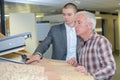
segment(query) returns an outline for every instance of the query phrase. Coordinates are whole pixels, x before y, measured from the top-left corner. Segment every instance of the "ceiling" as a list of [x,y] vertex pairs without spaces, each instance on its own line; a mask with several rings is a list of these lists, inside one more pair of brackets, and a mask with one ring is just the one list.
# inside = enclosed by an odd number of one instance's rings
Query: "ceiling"
[[5,2],[5,12],[6,14],[20,12],[26,12],[41,13],[50,14],[50,13],[54,14],[52,13],[60,13],[61,9],[66,3],[70,2],[75,3],[78,7],[79,10],[88,10],[92,11],[105,12],[113,13],[117,13],[118,10],[120,10],[120,0],[4,0]]

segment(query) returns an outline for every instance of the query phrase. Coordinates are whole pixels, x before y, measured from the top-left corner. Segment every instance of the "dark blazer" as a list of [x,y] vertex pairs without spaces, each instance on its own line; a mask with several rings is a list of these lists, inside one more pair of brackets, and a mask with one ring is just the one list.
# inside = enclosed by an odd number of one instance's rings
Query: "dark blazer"
[[63,60],[67,59],[66,58],[67,52],[67,40],[66,33],[66,29],[64,24],[60,24],[58,25],[52,26],[47,36],[44,40],[37,48],[34,53],[35,55],[35,52],[39,52],[43,54],[45,51],[46,53],[46,49],[47,51],[50,45],[51,43],[53,48],[52,49],[52,59]]

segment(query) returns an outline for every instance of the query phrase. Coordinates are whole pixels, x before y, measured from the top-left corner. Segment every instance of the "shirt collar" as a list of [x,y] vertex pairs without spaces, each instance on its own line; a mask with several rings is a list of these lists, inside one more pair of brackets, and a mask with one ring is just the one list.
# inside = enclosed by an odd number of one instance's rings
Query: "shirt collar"
[[93,40],[94,39],[98,36],[97,32],[93,31],[92,35],[90,36],[88,40]]
[[75,28],[76,27],[72,27],[72,28],[66,24],[65,25],[66,29],[71,30],[71,29],[74,30]]
[[[98,35],[97,32],[93,31],[93,32],[90,37],[89,37],[87,41],[92,40],[94,40],[97,36],[98,38],[99,33]],[[84,41],[84,40],[83,39],[83,41]]]

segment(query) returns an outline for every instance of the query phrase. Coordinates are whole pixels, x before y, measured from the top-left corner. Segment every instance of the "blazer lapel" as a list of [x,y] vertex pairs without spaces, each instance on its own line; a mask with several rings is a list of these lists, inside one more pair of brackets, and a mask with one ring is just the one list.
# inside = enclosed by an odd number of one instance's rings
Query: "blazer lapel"
[[64,24],[62,24],[61,29],[62,27],[61,31],[62,30],[63,39],[64,45],[66,49],[67,52],[67,40],[66,29]]

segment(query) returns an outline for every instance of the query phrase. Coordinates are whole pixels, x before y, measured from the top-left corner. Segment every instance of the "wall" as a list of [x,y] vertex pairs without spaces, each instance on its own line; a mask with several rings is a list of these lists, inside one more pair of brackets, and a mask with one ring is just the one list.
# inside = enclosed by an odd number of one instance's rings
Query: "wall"
[[[101,15],[103,19],[107,20],[107,24],[105,25],[107,25],[106,30],[106,35],[105,35],[109,40],[112,44],[112,48],[114,52],[115,49],[114,44],[115,46],[114,39],[115,41],[117,44],[118,40],[118,38],[117,40],[118,36],[119,35],[116,35],[116,39],[115,40],[114,37],[114,33],[115,33],[114,31],[115,27],[119,27],[117,26],[118,25],[114,26],[113,21],[114,19],[118,20],[118,16],[112,15]],[[117,50],[118,48],[118,43],[116,46]],[[119,32],[117,31],[116,31],[117,34]]]
[[31,32],[32,36],[32,38],[26,39],[26,46],[25,51],[26,49],[29,53],[33,53],[35,49],[36,48],[38,43],[36,33],[36,26],[35,17],[33,13],[11,13],[9,17],[10,25],[10,35],[14,35],[26,32]]

